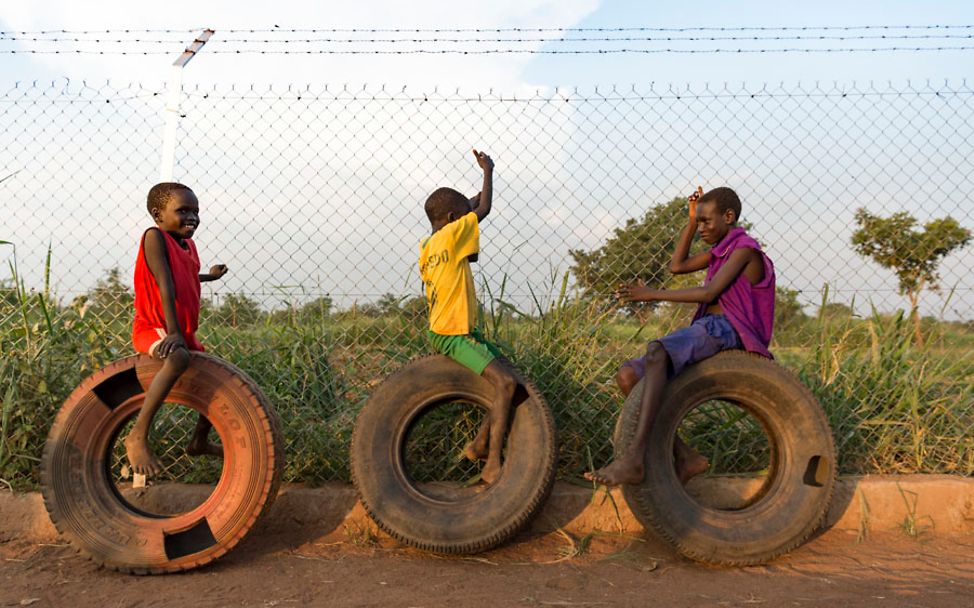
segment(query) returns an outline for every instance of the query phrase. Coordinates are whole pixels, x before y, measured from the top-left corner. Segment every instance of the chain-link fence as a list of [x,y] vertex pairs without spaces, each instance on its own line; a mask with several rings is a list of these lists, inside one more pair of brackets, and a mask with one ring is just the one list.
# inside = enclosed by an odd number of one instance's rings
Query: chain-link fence
[[[684,196],[695,187],[733,186],[744,202],[743,220],[777,265],[779,294],[773,352],[815,390],[830,414],[845,472],[974,472],[974,298],[971,185],[974,174],[974,90],[965,83],[662,87],[657,85],[476,94],[452,90],[417,91],[379,86],[199,86],[184,90],[174,177],[196,190],[203,220],[196,238],[204,267],[225,262],[231,271],[221,282],[205,283],[200,337],[210,352],[235,362],[254,377],[282,413],[288,445],[288,480],[347,479],[347,450],[354,417],[374,386],[405,361],[427,352],[425,308],[417,269],[418,243],[430,230],[421,205],[432,190],[447,184],[474,195],[481,181],[470,147],[486,150],[495,158],[494,210],[483,226],[480,262],[474,266],[485,330],[539,386],[556,413],[562,444],[562,475],[572,476],[611,457],[610,434],[621,397],[612,380],[619,363],[644,351],[646,341],[688,322],[686,306],[621,311],[610,304],[611,285],[639,278],[663,287],[689,284],[670,276],[665,265],[686,213]],[[0,193],[3,215],[0,251],[10,261],[0,311],[3,415],[0,433],[0,479],[29,483],[53,412],[81,378],[109,360],[130,353],[131,278],[139,236],[151,224],[143,200],[157,178],[162,134],[162,87],[57,82],[16,84],[0,96]],[[442,441],[459,443],[477,429],[468,419],[459,438],[430,423]],[[741,458],[711,458],[717,473],[737,470]],[[191,417],[166,436],[176,445],[192,430]],[[703,437],[730,426],[759,433],[759,424],[708,425]],[[446,461],[458,450],[440,445]]]

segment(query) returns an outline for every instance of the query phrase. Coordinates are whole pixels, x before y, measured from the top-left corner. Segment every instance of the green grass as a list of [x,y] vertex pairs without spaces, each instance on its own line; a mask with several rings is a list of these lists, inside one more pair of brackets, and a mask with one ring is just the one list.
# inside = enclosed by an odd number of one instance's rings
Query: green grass
[[[780,363],[794,370],[819,398],[832,423],[843,473],[974,473],[974,362],[970,356],[974,335],[971,324],[926,321],[927,343],[917,348],[906,316],[874,313],[869,318],[827,317],[794,319],[772,345]],[[237,364],[255,379],[274,404],[283,421],[287,453],[286,480],[313,483],[349,479],[348,449],[355,417],[377,382],[413,358],[427,353],[424,318],[404,310],[376,316],[347,311],[300,320],[286,315],[267,315],[251,325],[231,327],[203,319],[200,337],[210,352]],[[578,476],[591,458],[597,465],[611,458],[610,438],[621,399],[612,379],[619,364],[643,351],[646,341],[686,323],[686,313],[664,308],[640,321],[617,317],[614,311],[570,297],[563,283],[560,297],[547,306],[521,311],[505,301],[503,293],[490,294],[484,316],[485,332],[542,391],[555,413],[561,443],[560,474],[565,477]],[[103,365],[132,352],[129,339],[131,317],[126,300],[94,299],[58,306],[47,289],[34,294],[16,282],[0,291],[0,399],[0,481],[18,488],[30,488],[38,483],[38,462],[46,434],[60,404],[83,378]],[[748,454],[722,459],[724,473],[742,465]],[[456,466],[454,455],[446,450],[439,466]],[[455,438],[457,450],[467,436]],[[733,445],[752,444],[736,438]]]

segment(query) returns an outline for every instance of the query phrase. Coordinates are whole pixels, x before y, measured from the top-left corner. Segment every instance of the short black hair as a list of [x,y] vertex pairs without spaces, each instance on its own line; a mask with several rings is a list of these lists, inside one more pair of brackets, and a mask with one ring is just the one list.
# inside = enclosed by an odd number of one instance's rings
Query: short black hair
[[698,203],[714,202],[720,214],[722,214],[727,210],[733,210],[735,214],[734,225],[739,220],[741,213],[741,202],[735,191],[728,187],[719,187],[711,190],[706,193],[699,199]]
[[468,205],[469,201],[463,194],[449,187],[441,187],[434,191],[427,199],[425,203],[425,211],[430,222],[434,223],[443,219],[460,204]]
[[155,185],[150,189],[147,198],[147,209],[150,215],[153,215],[153,210],[157,209],[162,210],[168,203],[170,198],[176,191],[183,190],[192,191],[189,187],[183,184],[174,182],[163,182]]

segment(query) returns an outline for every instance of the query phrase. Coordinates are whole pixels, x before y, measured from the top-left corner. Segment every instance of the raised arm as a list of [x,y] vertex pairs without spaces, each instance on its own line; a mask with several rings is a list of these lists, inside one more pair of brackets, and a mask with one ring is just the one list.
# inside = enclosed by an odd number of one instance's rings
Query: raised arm
[[490,213],[492,205],[492,177],[494,164],[491,158],[485,153],[474,149],[473,153],[479,166],[480,166],[483,172],[483,183],[481,191],[474,197],[470,199],[471,210],[475,212],[479,221],[483,221],[486,216]]
[[732,252],[728,260],[715,275],[711,281],[699,287],[671,290],[649,288],[642,285],[629,285],[621,287],[617,295],[622,302],[654,301],[663,301],[689,303],[709,303],[714,301],[745,269],[750,262],[755,261],[760,264],[760,254],[751,249],[739,249]]
[[697,229],[696,210],[696,205],[703,193],[703,188],[699,186],[688,198],[688,205],[689,209],[688,222],[681,233],[669,265],[670,272],[674,274],[683,274],[697,271],[707,268],[710,256],[709,252],[699,253],[693,256],[689,256],[689,251],[692,241]]
[[145,234],[143,248],[146,262],[158,286],[165,319],[167,336],[162,340],[156,350],[160,357],[164,358],[178,347],[186,348],[185,340],[177,318],[175,300],[175,290],[167,255],[165,238],[159,229],[150,229]]
[[208,282],[217,280],[223,277],[228,271],[227,265],[219,264],[211,267],[209,273],[198,275],[200,282]]

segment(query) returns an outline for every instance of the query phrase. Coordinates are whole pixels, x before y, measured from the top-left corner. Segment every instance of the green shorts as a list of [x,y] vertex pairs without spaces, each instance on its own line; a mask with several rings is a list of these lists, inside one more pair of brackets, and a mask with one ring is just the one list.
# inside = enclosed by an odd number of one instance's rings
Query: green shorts
[[465,335],[443,335],[428,331],[430,341],[436,351],[452,359],[476,373],[480,375],[489,364],[497,357],[501,356],[499,349],[485,339],[478,329],[472,329],[470,333]]

